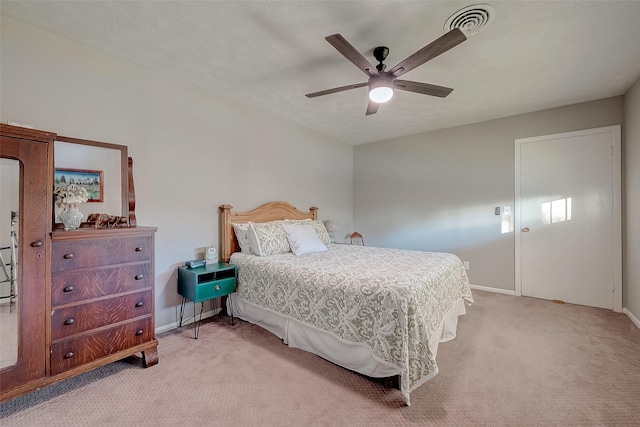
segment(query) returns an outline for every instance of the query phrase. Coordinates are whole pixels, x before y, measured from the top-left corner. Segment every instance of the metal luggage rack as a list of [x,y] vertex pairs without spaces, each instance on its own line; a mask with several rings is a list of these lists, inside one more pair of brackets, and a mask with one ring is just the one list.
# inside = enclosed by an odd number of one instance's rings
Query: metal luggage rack
[[0,300],[9,299],[10,307],[11,312],[15,307],[17,295],[18,275],[17,263],[18,263],[17,255],[18,243],[18,237],[16,229],[16,225],[18,221],[18,211],[11,211],[10,245],[1,247],[0,248],[0,283],[10,283],[8,295],[0,295]]

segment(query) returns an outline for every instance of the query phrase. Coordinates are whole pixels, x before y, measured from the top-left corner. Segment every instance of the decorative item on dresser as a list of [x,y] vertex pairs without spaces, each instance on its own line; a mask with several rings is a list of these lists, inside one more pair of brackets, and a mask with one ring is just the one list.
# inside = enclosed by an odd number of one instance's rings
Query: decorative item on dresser
[[[79,229],[64,231],[59,223],[54,225],[54,144],[60,139],[53,133],[0,124],[2,141],[0,148],[3,181],[0,208],[0,227],[4,227],[5,201],[17,200],[20,213],[17,228],[20,232],[17,268],[16,309],[6,314],[0,304],[3,325],[1,329],[2,353],[0,360],[0,403],[5,401],[106,364],[141,352],[144,367],[155,365],[158,361],[154,313],[154,251],[155,227],[107,228],[98,229],[84,222]],[[135,225],[133,182],[126,146],[87,141],[89,146],[116,153],[115,158],[119,160],[116,175],[123,177],[116,196],[118,212]],[[5,184],[5,167],[19,171],[11,187]],[[65,139],[72,144],[83,144],[83,140]],[[14,328],[4,328],[7,320],[14,324]],[[14,354],[11,358],[4,358],[6,353]],[[5,208],[16,210],[13,204]]]
[[82,186],[74,184],[66,184],[55,187],[54,193],[56,204],[61,206],[61,210],[59,216],[64,226],[65,231],[79,228],[84,215],[79,211],[78,206],[83,203],[87,202],[89,196],[87,190]]

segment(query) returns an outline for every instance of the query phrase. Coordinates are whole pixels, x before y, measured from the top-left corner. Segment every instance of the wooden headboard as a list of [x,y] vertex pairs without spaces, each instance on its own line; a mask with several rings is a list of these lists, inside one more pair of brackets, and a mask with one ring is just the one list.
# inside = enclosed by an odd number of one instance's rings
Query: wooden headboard
[[220,257],[221,261],[228,262],[232,254],[240,250],[232,225],[233,224],[252,222],[266,222],[287,219],[308,219],[317,220],[317,207],[311,207],[308,212],[304,212],[285,202],[279,201],[273,201],[265,204],[255,209],[245,212],[232,212],[232,205],[223,205],[219,206],[220,212]]

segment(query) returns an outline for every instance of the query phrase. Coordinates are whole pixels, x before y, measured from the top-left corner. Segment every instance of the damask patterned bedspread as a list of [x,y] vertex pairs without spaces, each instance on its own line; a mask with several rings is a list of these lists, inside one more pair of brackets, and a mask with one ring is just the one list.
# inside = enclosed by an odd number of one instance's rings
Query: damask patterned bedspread
[[473,300],[464,266],[458,257],[451,254],[332,244],[327,251],[297,256],[290,253],[262,257],[237,253],[232,256],[231,262],[238,265],[238,279],[237,293],[240,298],[332,333],[345,340],[368,344],[375,356],[391,366],[397,367],[401,373],[401,391],[408,397],[410,392],[437,373],[435,354],[429,347],[429,339],[438,329],[449,310],[462,299],[471,304]]

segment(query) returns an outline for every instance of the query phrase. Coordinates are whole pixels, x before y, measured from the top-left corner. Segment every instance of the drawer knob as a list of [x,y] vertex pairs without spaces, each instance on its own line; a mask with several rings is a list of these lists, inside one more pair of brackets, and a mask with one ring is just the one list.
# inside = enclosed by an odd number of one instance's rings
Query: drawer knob
[[72,286],[68,286],[63,289],[63,292],[67,293],[68,292],[72,292],[74,289],[74,287]]
[[141,247],[136,247],[135,250],[137,252],[142,252],[143,250],[143,248]]
[[74,355],[74,353],[73,352],[69,352],[67,353],[63,356],[65,360],[66,359],[69,359],[73,357]]
[[69,253],[64,255],[64,259],[72,259],[74,258],[74,254],[73,253]]
[[135,335],[138,336],[142,335],[145,332],[141,329],[137,329],[139,330],[136,330]]
[[73,325],[75,322],[76,321],[72,318],[68,318],[70,319],[65,320],[64,325]]
[[139,274],[135,276],[135,280],[140,280],[144,278],[145,277],[141,274]]
[[43,244],[44,243],[40,240],[36,241],[35,241],[31,243],[31,247],[41,247]]
[[216,285],[215,287],[215,291],[219,291],[221,289],[220,285]]
[[136,303],[135,306],[137,308],[141,307],[145,304],[141,301],[140,301]]

